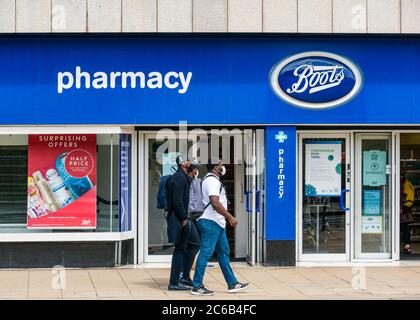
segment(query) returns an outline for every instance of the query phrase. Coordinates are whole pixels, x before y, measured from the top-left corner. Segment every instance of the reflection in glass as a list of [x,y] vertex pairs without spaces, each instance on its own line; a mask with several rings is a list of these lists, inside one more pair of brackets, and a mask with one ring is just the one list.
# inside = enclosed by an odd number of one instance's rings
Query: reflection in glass
[[390,139],[362,139],[362,194],[360,195],[362,200],[362,213],[360,222],[361,238],[361,253],[390,253],[391,251],[391,191],[391,176],[386,167],[390,162]]
[[341,190],[345,189],[346,183],[345,164],[346,166],[346,140],[334,138],[317,138],[313,139],[303,139],[303,191],[302,244],[304,254],[334,254],[345,253],[346,247],[346,211],[342,210],[340,203]]
[[165,142],[160,142],[150,138],[148,141],[148,175],[147,173],[148,181],[148,245],[149,245],[148,252],[149,255],[165,255],[172,254],[173,250],[173,244],[168,242],[166,217],[167,213],[162,209],[157,209],[157,198],[156,196],[159,190],[159,184],[161,176],[172,174],[176,171],[176,165],[175,160],[166,153],[161,154],[162,158],[158,160],[157,154],[158,148]]

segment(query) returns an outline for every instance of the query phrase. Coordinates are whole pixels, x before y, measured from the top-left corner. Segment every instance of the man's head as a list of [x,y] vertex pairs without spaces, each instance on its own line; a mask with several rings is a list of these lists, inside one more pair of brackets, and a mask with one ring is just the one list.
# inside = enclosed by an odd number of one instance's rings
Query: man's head
[[218,163],[214,164],[215,163],[209,163],[207,166],[208,171],[214,174],[219,177],[225,175],[226,173],[226,169],[224,165],[222,160],[219,160]]
[[189,166],[190,173],[189,171],[189,176],[193,177],[197,177],[198,175],[198,165],[194,163],[191,163],[190,168]]
[[176,164],[177,162],[178,168],[179,168],[183,170],[187,173],[191,172],[190,171],[191,161],[190,161],[183,155],[178,155],[176,159]]

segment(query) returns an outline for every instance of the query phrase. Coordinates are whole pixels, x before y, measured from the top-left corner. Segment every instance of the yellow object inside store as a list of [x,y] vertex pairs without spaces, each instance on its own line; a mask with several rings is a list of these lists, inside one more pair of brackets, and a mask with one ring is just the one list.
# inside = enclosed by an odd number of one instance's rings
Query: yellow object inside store
[[[401,257],[402,260],[411,258],[420,259],[420,134],[416,133],[414,134],[408,133],[410,134],[401,134],[400,143],[401,144],[400,155],[401,191],[400,215],[401,219],[400,227],[401,235],[400,239]],[[411,183],[414,189],[414,200],[411,206],[411,201],[408,201],[408,206],[404,204],[404,201],[408,199],[407,192],[410,193],[411,186],[407,185],[404,192],[405,179]],[[404,212],[408,212],[409,218],[403,218]],[[410,235],[407,240],[407,235],[403,232],[409,232]],[[407,247],[407,243],[409,243],[409,247]]]

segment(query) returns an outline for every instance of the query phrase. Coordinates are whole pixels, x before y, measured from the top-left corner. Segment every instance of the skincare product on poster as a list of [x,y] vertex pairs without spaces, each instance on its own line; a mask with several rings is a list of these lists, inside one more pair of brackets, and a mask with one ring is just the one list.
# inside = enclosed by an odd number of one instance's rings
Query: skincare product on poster
[[60,207],[63,208],[69,204],[73,202],[73,199],[64,181],[55,169],[48,169],[46,172],[45,177],[47,178],[47,182],[50,189],[54,194],[57,201]]
[[48,208],[47,206],[41,197],[40,193],[32,177],[28,177],[28,215],[32,218],[37,218],[48,214]]
[[48,206],[50,211],[54,212],[60,209],[60,207],[57,203],[54,195],[51,190],[50,190],[47,182],[42,175],[43,174],[39,171],[35,171],[32,175],[41,194],[44,200]]
[[71,193],[74,199],[78,199],[79,198],[94,187],[91,181],[88,176],[83,177],[79,178],[74,177],[69,174],[65,166],[66,157],[68,153],[66,152],[61,154],[57,158],[56,163],[56,167],[60,175],[63,179],[67,187]]

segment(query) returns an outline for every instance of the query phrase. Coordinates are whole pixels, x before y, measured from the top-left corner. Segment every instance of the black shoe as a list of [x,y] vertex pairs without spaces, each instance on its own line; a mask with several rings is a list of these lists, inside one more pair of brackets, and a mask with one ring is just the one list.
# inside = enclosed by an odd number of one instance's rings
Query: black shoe
[[251,285],[248,283],[240,283],[238,282],[228,287],[228,292],[231,293],[235,293],[246,289]]
[[203,286],[200,287],[191,289],[191,294],[193,295],[210,296],[211,296],[215,293],[212,291],[207,289]]
[[181,278],[183,279],[180,280],[180,284],[181,284],[188,287],[192,288],[194,287],[193,282],[193,281]]
[[169,284],[168,286],[168,290],[171,291],[184,291],[192,289],[182,284]]

